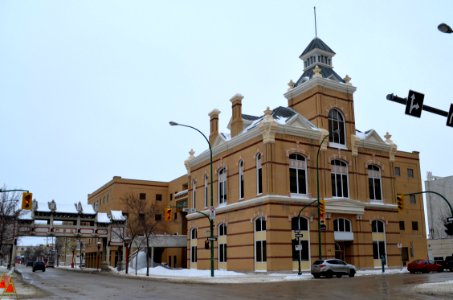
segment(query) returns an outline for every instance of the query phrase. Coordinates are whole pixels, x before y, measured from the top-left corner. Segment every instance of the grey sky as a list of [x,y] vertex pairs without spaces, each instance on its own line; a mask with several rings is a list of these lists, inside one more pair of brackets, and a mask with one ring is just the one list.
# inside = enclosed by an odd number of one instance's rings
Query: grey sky
[[356,126],[359,130],[375,129],[382,138],[388,130],[401,151],[420,151],[423,180],[428,170],[439,176],[452,175],[450,158],[453,130],[445,125],[447,118],[423,112],[420,119],[405,116],[403,105],[385,100],[389,92],[406,98],[409,88],[425,94],[425,104],[447,111],[453,101],[451,82],[453,36],[438,32],[437,25],[443,21],[453,26],[453,1],[143,1],[86,1],[0,0],[0,83],[1,115],[0,186],[29,189],[37,200],[71,203],[87,201],[87,195],[115,176],[160,181],[168,181],[185,174],[184,161],[192,147],[198,154],[207,148],[206,142],[200,135],[186,128],[168,126],[170,120],[190,124],[209,134],[209,112],[216,107],[220,110],[220,129],[225,132],[231,113],[230,98],[237,93],[244,95],[243,113],[260,116],[267,107],[287,106],[284,96],[289,79],[296,81],[303,72],[303,63],[298,57],[314,36],[313,6],[317,6],[318,36],[337,53],[333,61],[335,71],[343,78],[347,73],[358,91],[354,94]]

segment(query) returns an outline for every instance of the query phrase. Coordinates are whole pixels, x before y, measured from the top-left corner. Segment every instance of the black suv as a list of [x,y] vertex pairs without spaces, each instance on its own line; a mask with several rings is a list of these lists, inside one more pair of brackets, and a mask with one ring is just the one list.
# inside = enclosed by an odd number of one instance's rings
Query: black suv
[[34,262],[32,271],[35,272],[37,270],[42,270],[42,272],[45,272],[46,268],[45,263],[41,261],[37,261],[35,262]]

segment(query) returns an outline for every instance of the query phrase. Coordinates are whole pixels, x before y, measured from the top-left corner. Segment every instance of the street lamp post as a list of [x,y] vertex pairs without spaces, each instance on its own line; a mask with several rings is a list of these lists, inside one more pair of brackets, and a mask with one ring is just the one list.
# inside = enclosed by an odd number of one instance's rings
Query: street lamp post
[[[208,144],[209,145],[210,159],[210,194],[211,200],[210,198],[211,210],[214,206],[213,199],[213,170],[212,149],[211,144],[205,134],[198,129],[192,126],[178,123],[173,121],[171,121],[168,123],[172,126],[181,126],[190,128],[200,133],[204,138]],[[209,218],[210,226],[210,255],[211,273],[211,277],[214,277],[214,218]]]
[[447,24],[446,23],[442,23],[438,25],[438,30],[444,33],[452,33],[453,31],[451,27]]
[[316,164],[316,181],[317,197],[317,201],[318,221],[318,249],[319,259],[323,258],[322,257],[322,249],[321,232],[321,228],[320,207],[320,201],[319,180],[319,164],[318,166],[319,159],[319,155],[321,147],[327,137],[328,138],[331,134],[327,134],[322,140],[318,147],[317,153]]
[[97,265],[97,271],[99,271],[99,260],[100,248],[101,244],[99,240],[97,243],[97,263],[96,261]]

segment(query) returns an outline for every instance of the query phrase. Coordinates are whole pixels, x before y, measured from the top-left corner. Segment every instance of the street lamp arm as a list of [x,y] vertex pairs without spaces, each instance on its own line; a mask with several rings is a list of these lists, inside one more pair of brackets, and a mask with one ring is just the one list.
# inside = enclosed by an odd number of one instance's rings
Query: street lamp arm
[[211,144],[209,140],[203,132],[196,128],[192,126],[184,124],[182,124],[172,121],[171,121],[168,123],[172,126],[181,126],[190,128],[200,133],[204,138],[208,144],[209,146],[210,151],[211,149]]
[[410,195],[414,195],[428,193],[432,193],[437,195],[443,199],[446,202],[450,209],[452,215],[453,217],[453,208],[447,199],[441,194],[437,192],[433,191],[420,191],[422,192],[411,193],[403,194],[408,196]]

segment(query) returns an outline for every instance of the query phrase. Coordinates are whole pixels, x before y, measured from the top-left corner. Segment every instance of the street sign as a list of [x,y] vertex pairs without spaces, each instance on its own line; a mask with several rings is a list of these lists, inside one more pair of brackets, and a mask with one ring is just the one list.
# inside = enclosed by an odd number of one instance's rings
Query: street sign
[[296,233],[295,236],[297,238],[303,237],[303,234],[301,233]]
[[186,212],[190,214],[191,213],[195,213],[196,211],[196,209],[194,208],[183,208],[183,212]]
[[448,217],[447,220],[447,222],[453,222],[453,217]]
[[214,220],[216,215],[216,212],[214,207],[211,207],[210,209],[210,213],[209,218],[210,220]]
[[295,250],[297,251],[301,251],[302,249],[302,245],[295,245]]
[[409,92],[407,100],[405,114],[420,118],[422,112],[423,106],[424,94],[409,90]]
[[447,122],[446,125],[452,127],[453,127],[453,103],[452,105],[451,103],[450,108],[447,118]]

